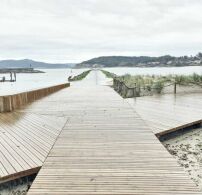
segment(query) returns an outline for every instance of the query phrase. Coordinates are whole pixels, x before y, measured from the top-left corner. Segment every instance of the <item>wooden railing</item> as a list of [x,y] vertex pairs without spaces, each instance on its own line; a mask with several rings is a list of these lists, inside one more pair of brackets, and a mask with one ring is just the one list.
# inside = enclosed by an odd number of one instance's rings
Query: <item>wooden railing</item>
[[124,82],[114,78],[113,80],[113,84],[114,90],[118,92],[122,97],[127,98],[137,97],[140,96],[140,88],[136,87],[132,87],[132,88],[127,86]]
[[11,95],[4,96],[0,96],[0,112],[10,112],[21,107],[22,106],[32,102],[36,100],[41,98],[58,91],[61,89],[71,86],[70,85],[69,83],[65,83],[63,84],[57,85],[49,87],[43,88],[25,92],[20,93]]
[[[151,86],[150,91],[146,88],[148,87],[140,87],[135,84],[134,85],[136,86],[131,87],[127,86],[124,81],[122,81],[116,78],[113,78],[113,86],[114,90],[118,92],[122,97],[127,98],[138,97],[143,96],[142,93],[143,92],[149,91],[148,92],[150,95],[154,93],[153,92],[152,90],[156,90],[159,88],[153,87],[152,88]],[[176,82],[175,82],[168,84],[163,87],[165,88],[171,86],[175,87],[174,88],[174,94],[178,93],[177,92],[177,87],[176,89],[177,85]]]

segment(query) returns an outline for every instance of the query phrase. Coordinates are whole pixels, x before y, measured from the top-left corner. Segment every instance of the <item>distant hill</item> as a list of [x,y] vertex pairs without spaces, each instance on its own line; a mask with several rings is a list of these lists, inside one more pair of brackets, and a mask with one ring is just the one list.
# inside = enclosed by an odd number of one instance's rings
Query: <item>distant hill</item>
[[85,61],[81,63],[76,65],[77,68],[92,67],[159,67],[182,66],[201,65],[202,65],[202,53],[200,53],[193,57],[184,56],[180,57],[176,57],[168,55],[157,57],[143,56],[135,57],[137,56],[132,57],[120,56],[106,56],[90,59],[92,60]]
[[41,69],[45,68],[47,69],[50,68],[70,68],[74,67],[75,64],[68,63],[64,64],[56,64],[41,62],[35,61],[28,59],[24,59],[22,60],[1,60],[0,63],[0,68],[29,68],[31,66],[33,68],[39,68],[37,69],[43,68]]

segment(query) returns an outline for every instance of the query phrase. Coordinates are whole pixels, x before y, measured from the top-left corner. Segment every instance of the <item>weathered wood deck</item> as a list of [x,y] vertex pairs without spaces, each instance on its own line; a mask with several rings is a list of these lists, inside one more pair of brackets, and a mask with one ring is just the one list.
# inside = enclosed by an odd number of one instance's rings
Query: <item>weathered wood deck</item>
[[[61,130],[68,118],[63,117],[59,117],[56,115],[50,116],[35,114],[31,112],[26,112],[18,110],[17,111],[8,113],[0,113],[0,183],[1,183],[34,173],[38,172],[48,154],[55,141]],[[9,111],[19,108],[42,97],[46,96],[62,89],[69,86],[68,82],[67,84],[63,84],[44,88],[7,96],[0,96],[0,112]]]
[[7,95],[0,96],[0,112],[10,112],[20,108],[24,105],[26,105],[41,98],[51,94],[58,91],[62,89],[70,86],[70,84],[68,83],[63,83],[65,84],[61,84],[53,86],[42,88],[24,92],[19,93],[15,94]]
[[[53,194],[57,195],[62,194],[81,194],[85,195],[96,194],[111,194],[115,195],[128,194],[146,195],[151,194],[156,195],[201,194],[196,186],[192,182],[185,173],[182,168],[178,166],[176,161],[161,144],[154,134],[133,108],[109,87],[97,85],[88,87],[82,86],[74,86],[68,89],[65,89],[51,96],[33,104],[21,112],[26,113],[31,113],[43,115],[65,116],[69,119],[60,134],[41,169],[28,194],[30,195],[43,194]],[[93,72],[89,75],[91,76],[98,73]]]
[[145,97],[135,98],[126,99],[134,109],[141,117],[147,124],[157,136],[163,135],[165,133],[171,132],[180,129],[191,126],[194,124],[202,123],[202,100],[201,102],[202,94],[200,93],[190,94],[180,94],[172,95],[174,94],[159,96],[149,96]]
[[10,113],[0,114],[0,183],[1,183],[38,172],[49,152],[62,128],[67,118],[61,117],[47,117],[35,114],[29,113],[24,113],[14,112]]

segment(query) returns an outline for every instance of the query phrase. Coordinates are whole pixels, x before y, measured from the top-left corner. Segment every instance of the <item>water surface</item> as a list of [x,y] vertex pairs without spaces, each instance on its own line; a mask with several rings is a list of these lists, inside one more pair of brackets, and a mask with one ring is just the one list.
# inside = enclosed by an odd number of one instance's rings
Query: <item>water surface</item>
[[105,68],[105,70],[112,72],[118,75],[130,74],[133,75],[165,75],[174,74],[181,75],[181,74],[185,75],[189,75],[194,73],[201,74],[202,74],[202,66],[188,66],[184,67],[160,67],[142,68],[132,68],[128,67],[116,68]]
[[[51,86],[68,82],[68,78],[70,75],[73,76],[81,73],[82,72],[88,70],[86,69],[40,69],[46,73],[37,73],[33,74],[29,73],[23,74],[17,74],[17,82],[11,83],[10,82],[0,83],[0,95],[9,95],[26,91],[45,87]],[[159,75],[178,74],[183,74],[187,75],[195,73],[202,74],[202,66],[190,66],[188,67],[164,67],[156,68],[158,67],[150,68],[130,68],[126,67],[120,68],[105,68],[105,69],[118,75],[130,74],[134,75],[141,74]],[[89,85],[91,81],[94,82],[95,78],[100,77],[99,78],[97,84],[104,84],[106,78],[104,78],[99,72],[97,76],[97,77],[93,76],[95,77],[90,76],[87,78],[88,82],[83,82],[83,84]],[[4,76],[8,79],[10,78],[10,74],[0,74],[1,77]]]
[[[26,91],[51,86],[68,82],[68,77],[71,75],[76,75],[86,70],[87,69],[39,69],[41,70],[45,72],[46,73],[21,73],[17,74],[17,82],[3,82],[5,83],[0,82],[0,95],[9,95]],[[0,74],[0,77],[4,76],[7,78],[5,79],[10,79],[10,74]]]

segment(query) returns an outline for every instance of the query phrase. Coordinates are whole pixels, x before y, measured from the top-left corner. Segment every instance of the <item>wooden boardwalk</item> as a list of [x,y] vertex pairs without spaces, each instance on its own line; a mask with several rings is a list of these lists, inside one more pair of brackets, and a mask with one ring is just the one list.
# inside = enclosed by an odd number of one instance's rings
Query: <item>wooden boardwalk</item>
[[29,91],[21,92],[13,94],[0,96],[0,111],[1,113],[6,112],[10,112],[20,108],[24,105],[26,105],[41,98],[51,94],[65,88],[70,86],[70,84],[68,83],[63,83],[65,84],[60,84],[53,86],[46,87],[38,89],[34,89]]
[[0,183],[1,183],[38,172],[49,152],[67,119],[63,117],[58,117],[57,115],[50,117],[50,116],[35,114],[31,112],[17,111],[10,113],[7,111],[12,111],[38,99],[53,93],[62,89],[69,86],[69,83],[59,85],[37,89],[31,91],[23,92],[17,94],[2,96],[0,98],[0,112],[7,112],[7,113],[0,113]]
[[[68,120],[63,128],[33,184],[28,194],[30,195],[45,194],[52,194],[56,195],[65,194],[72,195],[76,194],[85,195],[95,194],[128,195],[142,195],[146,194],[159,195],[182,195],[201,194],[196,187],[177,163],[175,159],[170,155],[151,130],[140,117],[127,101],[125,101],[108,86],[92,85],[90,86],[75,86],[63,90],[51,96],[33,104],[21,112],[26,113],[32,113],[41,115],[60,116],[68,118]],[[98,76],[96,72],[92,72],[88,77],[96,77],[96,83]]]
[[174,95],[172,94],[160,96],[151,96],[135,98],[126,99],[126,100],[142,118],[152,130],[156,135],[161,135],[165,132],[176,131],[177,129],[181,129],[185,127],[193,125],[193,124],[202,123],[202,100],[201,102],[202,94],[200,93],[190,94],[180,94]]
[[0,183],[15,179],[24,176],[32,174],[38,172],[49,152],[62,128],[66,120],[65,118],[61,117],[47,117],[30,113],[16,112],[8,113],[0,114]]

